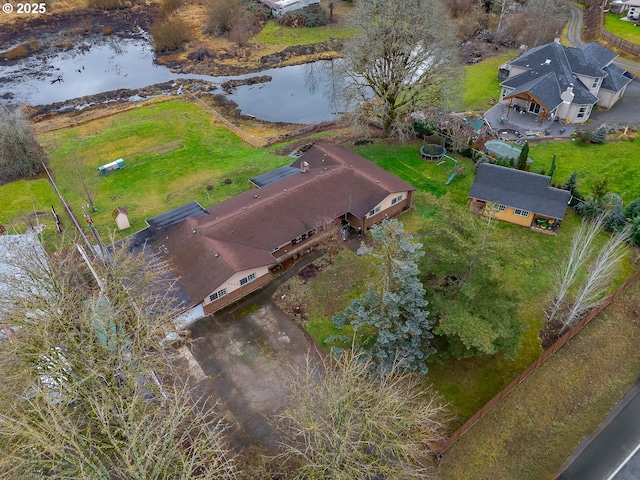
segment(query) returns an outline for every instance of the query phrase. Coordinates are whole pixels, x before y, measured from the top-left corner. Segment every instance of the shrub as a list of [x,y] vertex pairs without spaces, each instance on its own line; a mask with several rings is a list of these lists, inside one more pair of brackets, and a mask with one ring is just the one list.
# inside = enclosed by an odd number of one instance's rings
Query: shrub
[[230,31],[228,33],[230,39],[239,46],[242,47],[247,46],[249,40],[254,34],[258,32],[260,27],[257,19],[251,12],[243,11],[233,20]]
[[272,13],[270,8],[265,5],[254,0],[240,0],[241,5],[244,10],[254,15],[255,18],[260,22],[265,22],[272,17]]
[[591,187],[592,196],[596,201],[601,201],[607,192],[608,190],[608,183],[609,181],[607,176],[603,179],[595,179]]
[[577,173],[578,172],[574,171],[569,178],[562,187],[563,189],[567,190],[571,193],[572,197],[570,205],[574,207],[580,202],[578,201],[583,199],[582,195],[577,189]]
[[593,220],[600,216],[601,212],[599,203],[596,199],[590,199],[580,203],[575,207],[576,213],[581,216],[588,220]]
[[637,198],[627,205],[627,206],[624,211],[624,217],[630,220],[637,217],[640,217],[640,198]]
[[424,137],[432,135],[437,132],[437,123],[433,121],[429,120],[425,120],[419,121],[414,122],[412,126],[414,131],[420,136]]
[[205,29],[206,33],[218,36],[224,35],[230,32],[233,26],[234,21],[242,14],[243,10],[239,0],[213,0],[210,5],[208,15],[207,23]]
[[606,141],[607,130],[605,126],[603,125],[592,132],[591,137],[591,142],[597,144],[604,144]]
[[616,205],[605,217],[603,221],[603,227],[606,231],[613,232],[622,230],[626,225],[626,220],[623,213],[623,209],[621,205]]
[[586,144],[591,143],[592,137],[592,136],[591,132],[584,130],[576,130],[573,135],[574,138],[578,141]]
[[35,52],[39,50],[40,48],[40,42],[37,38],[33,37],[29,39],[29,47],[32,52]]
[[629,240],[632,245],[640,245],[640,216],[636,216],[631,222],[631,234],[629,238]]
[[297,27],[314,27],[327,25],[330,22],[324,10],[323,11],[317,3],[285,14],[277,19],[277,23],[284,26]]
[[187,27],[182,20],[176,17],[171,17],[157,22],[151,27],[150,31],[154,41],[154,49],[156,52],[171,51],[181,48],[184,43],[189,40],[189,36]]
[[182,6],[183,0],[162,0],[161,3],[161,10],[164,15],[168,15],[170,14]]
[[28,55],[28,49],[25,44],[21,44],[9,50],[5,53],[5,57],[9,60],[15,60],[19,59],[24,58]]
[[106,35],[111,35],[113,32],[113,28],[109,26],[103,26],[102,31],[103,35],[108,36]]
[[46,161],[46,156],[32,129],[28,117],[22,109],[10,109],[0,105],[0,185],[21,178],[27,178],[36,176],[42,171],[42,162]]
[[104,10],[110,10],[124,8],[133,2],[126,0],[88,0],[87,5],[92,8],[96,8]]

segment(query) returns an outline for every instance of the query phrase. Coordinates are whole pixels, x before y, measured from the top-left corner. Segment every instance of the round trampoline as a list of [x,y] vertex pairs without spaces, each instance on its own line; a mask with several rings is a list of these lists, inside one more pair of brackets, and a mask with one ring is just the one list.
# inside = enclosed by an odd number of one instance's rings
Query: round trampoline
[[437,144],[424,144],[420,149],[420,154],[421,158],[426,160],[433,161],[441,158],[445,156],[447,151],[445,147],[441,145]]

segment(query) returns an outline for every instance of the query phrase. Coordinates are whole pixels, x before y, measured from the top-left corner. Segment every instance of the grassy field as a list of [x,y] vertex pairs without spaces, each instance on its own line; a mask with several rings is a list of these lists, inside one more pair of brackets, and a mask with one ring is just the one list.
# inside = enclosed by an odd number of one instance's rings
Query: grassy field
[[251,38],[251,42],[255,44],[270,44],[282,46],[282,47],[323,42],[331,38],[341,39],[348,38],[354,35],[357,30],[348,27],[338,26],[307,28],[298,28],[281,26],[270,20],[258,34]]
[[[204,206],[219,202],[249,188],[248,179],[269,170],[288,163],[289,158],[269,154],[268,150],[253,148],[213,120],[211,116],[197,105],[175,100],[129,111],[119,115],[90,122],[76,127],[43,134],[41,140],[47,151],[62,192],[73,207],[79,209],[83,201],[75,190],[69,171],[69,164],[78,161],[88,175],[98,176],[97,167],[120,158],[125,160],[126,165],[124,169],[102,177],[95,204],[98,211],[92,214],[94,222],[105,236],[115,226],[110,214],[116,206],[127,208],[131,225],[130,229],[117,233],[121,237],[145,227],[144,220],[195,199]],[[227,178],[232,180],[230,184],[224,184]],[[214,186],[212,190],[206,190],[208,185]]]
[[466,76],[465,79],[465,89],[463,97],[463,109],[466,111],[479,111],[483,112],[489,109],[492,105],[489,101],[490,99],[497,100],[500,94],[500,81],[498,78],[498,69],[502,64],[515,58],[518,54],[518,50],[512,50],[504,54],[484,60],[475,64],[465,67]]
[[575,170],[578,175],[578,187],[582,194],[588,197],[594,180],[608,178],[609,182],[609,190],[619,194],[625,203],[629,203],[636,198],[640,198],[640,184],[637,180],[640,176],[640,164],[637,160],[639,146],[637,141],[610,142],[603,144],[583,144],[579,142],[546,142],[530,145],[530,156],[534,161],[534,168],[540,166],[548,172],[553,155],[556,155],[557,168],[554,177],[554,183],[564,183]]
[[640,335],[637,320],[640,309],[640,282],[636,282],[604,312],[597,317],[578,335],[500,403],[459,440],[445,455],[444,461],[438,471],[438,478],[445,480],[483,480],[487,479],[512,480],[531,480],[554,479],[570,454],[582,439],[593,431],[624,393],[636,382],[640,368],[640,357],[636,354]]
[[0,204],[2,208],[0,212],[0,223],[6,227],[8,233],[25,233],[29,227],[33,227],[37,225],[44,225],[43,238],[44,243],[50,248],[55,248],[58,240],[54,219],[50,213],[52,205],[63,223],[69,226],[59,199],[46,178],[40,178],[31,180],[19,180],[0,187]]
[[615,35],[632,43],[640,44],[640,28],[636,27],[632,21],[621,20],[621,14],[612,14],[610,13],[605,15],[605,29]]

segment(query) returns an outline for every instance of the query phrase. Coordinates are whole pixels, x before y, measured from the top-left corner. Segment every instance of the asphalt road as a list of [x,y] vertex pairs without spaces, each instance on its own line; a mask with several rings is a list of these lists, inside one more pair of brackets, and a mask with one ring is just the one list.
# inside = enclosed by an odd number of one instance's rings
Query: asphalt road
[[558,476],[556,480],[638,480],[640,476],[640,381],[625,395],[602,423],[598,430],[584,440],[578,447],[570,459],[572,463]]

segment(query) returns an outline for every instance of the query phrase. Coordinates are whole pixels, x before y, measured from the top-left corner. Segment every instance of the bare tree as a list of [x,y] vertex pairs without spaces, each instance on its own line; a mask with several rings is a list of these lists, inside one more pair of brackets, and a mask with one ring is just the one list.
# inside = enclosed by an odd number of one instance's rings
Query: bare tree
[[424,479],[430,477],[430,457],[434,454],[430,447],[443,438],[445,408],[429,388],[418,387],[419,377],[402,373],[395,367],[390,373],[372,376],[369,361],[361,354],[347,350],[337,359],[330,357],[318,366],[308,360],[306,369],[298,372],[298,377],[289,390],[290,406],[276,420],[276,426],[282,435],[282,457],[296,461],[299,466],[297,479],[325,478],[346,479],[396,478],[409,479]]
[[455,74],[457,53],[453,29],[449,23],[449,15],[440,0],[426,2],[419,0],[404,0],[392,2],[382,2],[375,0],[361,0],[356,3],[348,22],[360,32],[346,43],[344,51],[344,73],[347,78],[345,89],[347,103],[354,109],[351,118],[353,122],[362,124],[373,118],[381,122],[384,135],[401,134],[407,127],[405,117],[415,111],[448,104],[453,99],[453,87],[460,77]]
[[95,213],[96,209],[94,204],[101,182],[101,178],[95,168],[89,168],[74,154],[69,160],[67,167],[67,174],[66,183]]
[[602,223],[602,216],[593,222],[583,221],[580,227],[574,234],[569,254],[553,278],[552,290],[556,293],[551,302],[548,312],[548,324],[554,321],[559,310],[567,304],[567,293],[576,280],[578,273],[591,256],[593,250],[592,245],[594,240],[601,229]]
[[179,310],[165,266],[158,261],[120,249],[113,250],[110,262],[91,264],[91,273],[73,250],[60,249],[55,257],[37,250],[21,249],[10,258],[14,268],[11,276],[0,279],[7,288],[0,289],[0,309],[3,323],[12,327],[13,333],[0,343],[0,387],[4,391],[0,403],[0,473],[8,478],[40,478],[48,476],[59,478],[236,478],[233,462],[224,441],[224,427],[214,412],[199,403],[192,390],[175,369],[175,350],[163,343],[171,319]]
[[568,13],[567,2],[563,0],[528,0],[520,10],[511,15],[508,24],[508,28],[510,35],[514,40],[531,48],[547,43],[560,36],[562,29],[568,20]]
[[42,168],[42,162],[46,160],[46,156],[37,139],[32,129],[27,115],[19,108],[11,109],[0,104],[0,184],[20,178],[31,177],[38,175]]
[[342,228],[339,222],[327,219],[319,223],[323,226],[322,230],[319,229],[317,234],[321,237],[317,244],[318,248],[326,252],[329,264],[333,264],[335,258],[344,247],[341,232]]
[[626,241],[628,240],[630,232],[628,228],[613,235],[600,250],[599,254],[589,269],[586,279],[576,294],[576,298],[568,314],[563,320],[563,331],[571,327],[591,309],[598,305],[603,299],[607,289],[610,287],[611,281],[618,268],[620,262],[626,253]]

